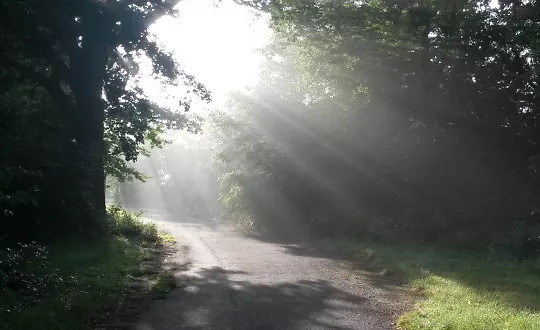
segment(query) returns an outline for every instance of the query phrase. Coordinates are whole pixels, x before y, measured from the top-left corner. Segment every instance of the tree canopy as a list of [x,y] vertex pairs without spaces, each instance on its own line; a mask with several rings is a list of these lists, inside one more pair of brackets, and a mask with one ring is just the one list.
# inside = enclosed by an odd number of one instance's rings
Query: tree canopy
[[[33,219],[53,216],[58,209],[80,214],[81,221],[90,224],[104,218],[105,208],[105,178],[106,172],[123,180],[142,176],[125,162],[135,161],[145,145],[160,146],[164,141],[159,137],[162,130],[186,128],[197,131],[198,123],[188,117],[182,109],[189,110],[191,95],[209,101],[211,95],[194,77],[179,69],[172,54],[165,50],[148,31],[150,25],[163,15],[174,15],[177,1],[162,0],[150,1],[101,1],[95,0],[75,1],[55,0],[49,1],[22,0],[0,2],[1,33],[0,42],[3,51],[0,57],[0,68],[2,115],[6,117],[2,124],[9,129],[1,131],[9,145],[3,152],[2,203],[4,219],[15,215],[14,205],[34,203],[36,214],[24,215]],[[178,87],[179,105],[174,108],[159,107],[151,102],[137,83],[138,64],[144,58],[151,62],[154,76],[162,82]],[[50,197],[53,191],[57,194],[51,202],[50,208],[40,209],[45,204],[35,193]],[[2,225],[15,221],[7,219]],[[31,146],[33,153],[23,146]],[[45,216],[43,210],[53,212]]]
[[[461,1],[239,0],[235,1],[269,15],[274,38],[264,52],[267,59],[257,84],[247,93],[235,93],[224,110],[213,114],[209,124],[223,175],[221,201],[249,222],[288,221],[326,233],[362,235],[378,239],[411,239],[424,242],[441,241],[486,247],[501,246],[522,251],[539,245],[540,224],[537,217],[539,150],[540,21],[537,1]],[[53,218],[67,219],[76,228],[95,225],[104,215],[106,174],[122,181],[146,177],[129,164],[150,148],[165,144],[162,134],[167,129],[201,130],[201,120],[186,113],[192,97],[210,100],[209,91],[178,66],[173,57],[147,29],[162,15],[174,15],[177,1],[62,1],[13,0],[0,2],[1,33],[0,80],[1,149],[0,194],[3,227],[19,227],[19,223],[50,224]],[[154,78],[177,89],[177,108],[161,107],[151,102],[140,86],[139,67],[142,62],[151,64]]]
[[392,240],[399,238],[423,241],[445,241],[475,245],[538,246],[539,224],[534,210],[537,206],[537,180],[539,82],[539,32],[538,8],[534,1],[502,1],[495,6],[489,1],[282,1],[239,1],[270,14],[275,37],[267,51],[268,59],[259,83],[249,95],[235,95],[228,111],[216,117],[217,130],[235,138],[225,142],[220,159],[228,166],[233,183],[225,184],[224,199],[253,213],[255,199],[264,204],[277,198],[253,194],[254,174],[271,190],[276,190],[292,208],[304,216],[304,222],[318,226],[323,233],[335,231]]

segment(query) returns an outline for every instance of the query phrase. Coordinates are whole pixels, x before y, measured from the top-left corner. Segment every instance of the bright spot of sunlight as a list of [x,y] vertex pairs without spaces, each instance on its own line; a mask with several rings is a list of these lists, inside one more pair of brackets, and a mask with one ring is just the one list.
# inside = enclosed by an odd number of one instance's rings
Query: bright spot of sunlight
[[[237,4],[230,0],[225,0],[220,2],[213,0],[186,0],[180,2],[178,8],[181,16],[177,18],[167,17],[162,18],[151,27],[151,31],[167,49],[173,51],[183,70],[195,76],[197,80],[205,84],[213,94],[213,106],[221,104],[229,92],[235,90],[242,90],[245,86],[254,84],[257,79],[258,67],[264,58],[256,51],[269,43],[271,32],[266,16],[259,18],[248,8]],[[169,91],[163,91],[162,86],[151,78],[141,79],[141,85],[153,100],[163,105],[173,105],[167,99]],[[192,107],[193,111],[200,111],[204,108],[205,104],[194,99]]]

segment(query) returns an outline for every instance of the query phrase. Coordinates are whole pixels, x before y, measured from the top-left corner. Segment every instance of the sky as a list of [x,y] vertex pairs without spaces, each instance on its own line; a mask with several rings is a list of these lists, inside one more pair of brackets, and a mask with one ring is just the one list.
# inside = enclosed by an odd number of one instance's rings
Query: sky
[[[177,5],[181,15],[175,18],[169,17],[164,17],[151,26],[151,31],[166,48],[173,52],[182,69],[193,75],[211,91],[213,100],[210,107],[220,107],[229,92],[236,90],[241,90],[247,85],[253,85],[257,80],[258,67],[264,59],[261,55],[257,54],[257,50],[269,43],[271,32],[266,17],[258,18],[246,7],[238,5],[231,0],[224,0],[220,2],[213,0],[183,0]],[[143,79],[142,86],[152,100],[167,106],[167,92],[161,90],[163,86],[149,79]],[[200,102],[194,102],[191,110],[199,112],[209,106]]]

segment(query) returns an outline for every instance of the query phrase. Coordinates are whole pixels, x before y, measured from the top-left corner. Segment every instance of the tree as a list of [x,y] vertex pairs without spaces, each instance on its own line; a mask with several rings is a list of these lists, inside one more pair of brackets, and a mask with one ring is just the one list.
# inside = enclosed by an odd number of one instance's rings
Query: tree
[[[248,163],[271,170],[269,175],[276,178],[285,173],[286,177],[274,186],[299,208],[314,215],[321,214],[320,207],[335,214],[327,219],[325,229],[342,226],[342,231],[388,239],[413,238],[423,241],[441,240],[486,245],[500,240],[504,233],[518,230],[513,220],[531,212],[537,202],[538,191],[532,174],[528,169],[531,157],[537,154],[538,101],[539,90],[535,50],[540,23],[529,15],[537,10],[531,2],[501,2],[499,7],[490,7],[489,2],[379,1],[287,1],[239,1],[270,14],[275,37],[270,53],[276,55],[269,65],[270,75],[264,75],[252,95],[240,99],[234,110],[250,107],[247,117],[235,123],[238,132],[257,133],[251,142],[248,133],[240,146],[251,146],[254,142],[272,137],[271,146],[286,156],[277,164],[255,152],[251,157],[239,157],[228,162],[234,169],[249,168]],[[529,238],[536,238],[536,229],[526,231]],[[296,196],[308,196],[302,201]]]
[[[149,131],[155,132],[167,126],[180,127],[185,124],[185,117],[171,110],[154,108],[139,89],[128,87],[128,76],[137,72],[136,57],[146,56],[152,61],[154,72],[170,84],[184,83],[190,92],[209,101],[209,92],[192,77],[178,69],[172,56],[161,48],[149,33],[148,28],[155,20],[164,15],[174,15],[176,1],[165,0],[145,1],[54,0],[48,1],[32,0],[6,1],[0,1],[1,38],[0,43],[4,51],[1,57],[0,66],[6,74],[13,74],[20,79],[27,79],[43,86],[70,124],[71,135],[77,147],[77,152],[74,156],[87,165],[88,171],[81,171],[78,188],[88,190],[93,209],[88,210],[91,219],[95,220],[102,217],[105,211],[105,169],[106,149],[113,142],[118,142],[118,146],[112,147],[113,157],[123,153],[128,160],[136,159],[137,147],[142,144]],[[111,119],[106,126],[110,133],[106,137],[104,124],[107,116]],[[184,99],[180,105],[188,108],[190,100]]]

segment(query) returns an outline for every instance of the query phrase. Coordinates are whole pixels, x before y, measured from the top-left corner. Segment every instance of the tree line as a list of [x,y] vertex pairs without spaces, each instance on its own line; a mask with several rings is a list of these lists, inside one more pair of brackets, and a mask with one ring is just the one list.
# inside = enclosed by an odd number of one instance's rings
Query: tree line
[[[208,122],[221,166],[221,201],[249,223],[305,226],[318,233],[356,236],[389,241],[400,240],[510,250],[522,256],[535,255],[540,247],[540,218],[538,214],[538,168],[540,164],[539,106],[540,16],[537,0],[493,1],[309,0],[235,0],[269,15],[274,36],[271,44],[263,50],[267,60],[261,71],[259,83],[248,93],[232,95],[226,108],[213,114]],[[147,30],[162,15],[174,15],[177,1],[162,0],[138,1],[0,0],[0,218],[1,240],[97,227],[105,217],[105,178],[110,175],[121,181],[145,178],[129,163],[148,153],[148,148],[164,146],[163,132],[170,129],[200,130],[201,122],[186,114],[191,96],[210,101],[210,92],[191,75],[178,69],[173,57]],[[140,59],[151,60],[154,78],[179,89],[178,108],[167,108],[154,105],[137,85]]]
[[267,60],[258,84],[248,93],[232,95],[227,109],[214,115],[214,134],[220,145],[218,158],[228,172],[222,177],[222,200],[231,208],[261,224],[298,222],[324,234],[348,235],[392,242],[409,241],[510,251],[521,256],[532,256],[540,251],[540,218],[538,214],[538,189],[540,73],[540,14],[537,1],[402,1],[398,0],[330,1],[285,0],[276,1],[238,1],[270,15],[274,36],[271,45],[264,50]]

